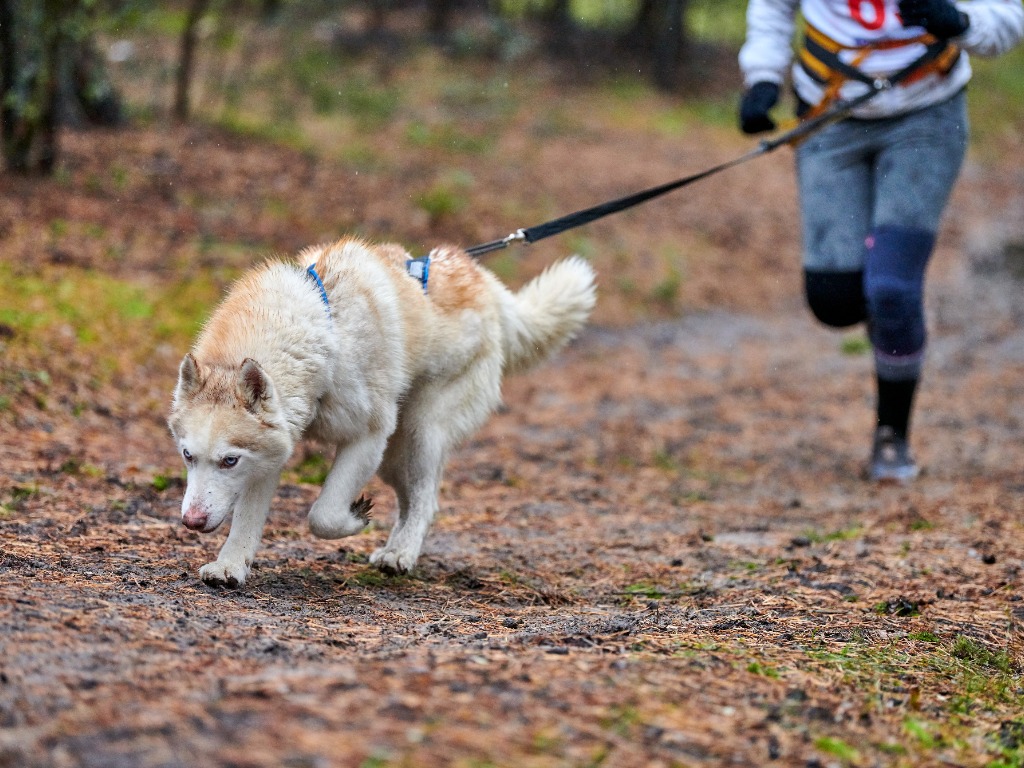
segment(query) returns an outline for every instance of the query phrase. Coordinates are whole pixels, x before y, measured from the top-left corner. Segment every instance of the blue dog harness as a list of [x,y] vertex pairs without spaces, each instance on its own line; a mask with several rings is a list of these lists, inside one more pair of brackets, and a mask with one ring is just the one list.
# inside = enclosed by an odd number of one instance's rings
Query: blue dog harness
[[[430,256],[406,260],[406,267],[408,274],[420,283],[424,292],[428,291],[428,285],[430,261]],[[306,270],[307,276],[311,278],[319,290],[321,298],[325,306],[328,316],[332,316],[328,295],[323,282],[315,267],[312,263]]]
[[428,284],[430,261],[430,255],[426,256],[407,260],[406,264],[406,268],[409,275],[420,282],[425,294],[428,289]]
[[322,280],[315,268],[315,264],[312,264],[307,268],[306,273],[314,282],[318,288],[329,318],[332,315],[328,295]]

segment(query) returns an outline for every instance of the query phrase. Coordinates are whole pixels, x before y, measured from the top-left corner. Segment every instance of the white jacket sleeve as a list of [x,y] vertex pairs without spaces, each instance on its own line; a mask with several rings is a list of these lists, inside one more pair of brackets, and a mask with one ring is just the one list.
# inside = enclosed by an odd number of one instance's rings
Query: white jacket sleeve
[[968,16],[970,23],[968,30],[957,42],[969,53],[981,56],[996,56],[1006,52],[1024,39],[1024,6],[1020,0],[962,0],[955,5]]
[[746,88],[762,80],[782,84],[793,58],[793,41],[796,13],[800,0],[749,0],[746,17],[746,40],[739,53],[739,64]]

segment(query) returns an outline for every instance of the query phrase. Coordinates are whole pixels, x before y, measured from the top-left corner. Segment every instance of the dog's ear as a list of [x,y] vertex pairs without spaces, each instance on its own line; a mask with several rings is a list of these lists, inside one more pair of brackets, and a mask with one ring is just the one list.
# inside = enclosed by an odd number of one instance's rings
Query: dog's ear
[[242,398],[247,410],[255,414],[265,410],[266,405],[273,397],[274,392],[272,383],[260,365],[254,359],[246,358],[241,364],[239,380],[239,385]]
[[187,353],[180,364],[178,381],[174,397],[175,402],[181,402],[189,396],[200,389],[202,385],[202,379],[198,364],[194,356],[190,353]]

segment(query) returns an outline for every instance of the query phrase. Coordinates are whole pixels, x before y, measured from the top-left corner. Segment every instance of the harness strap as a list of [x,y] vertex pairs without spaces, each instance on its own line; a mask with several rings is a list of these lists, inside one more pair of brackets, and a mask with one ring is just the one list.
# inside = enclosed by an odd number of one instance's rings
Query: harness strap
[[322,280],[313,264],[308,267],[305,273],[312,279],[319,290],[321,298],[325,306],[328,316],[332,316],[331,309],[327,292]]
[[420,282],[420,283],[425,294],[428,290],[428,285],[430,261],[430,255],[427,256],[406,260],[406,268],[409,275]]
[[[807,25],[802,47],[799,52],[799,64],[806,74],[824,87],[824,94],[821,100],[805,114],[804,118],[812,118],[826,111],[838,98],[843,85],[850,80],[873,86],[878,79],[862,71],[858,66],[873,52],[898,48],[913,44],[925,44],[925,50],[920,57],[888,79],[889,85],[908,84],[932,74],[947,75],[959,59],[961,48],[947,40],[941,40],[928,33],[912,38],[897,40],[882,40],[863,46],[849,46],[839,43],[811,25]],[[848,63],[840,57],[840,52],[855,51],[853,59]]]

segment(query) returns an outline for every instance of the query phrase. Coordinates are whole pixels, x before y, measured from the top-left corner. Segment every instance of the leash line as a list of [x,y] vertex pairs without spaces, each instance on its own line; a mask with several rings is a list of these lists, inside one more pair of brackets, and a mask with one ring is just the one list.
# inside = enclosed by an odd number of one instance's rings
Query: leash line
[[479,244],[466,249],[466,254],[476,258],[520,242],[530,244],[636,206],[771,152],[784,145],[794,145],[830,124],[844,118],[856,108],[872,99],[880,93],[890,89],[938,56],[940,46],[934,45],[928,47],[923,55],[888,78],[877,78],[866,84],[870,88],[860,95],[847,100],[838,101],[819,114],[806,119],[793,128],[774,138],[762,140],[757,147],[735,158],[694,174],[623,197],[580,210],[535,226],[519,229],[503,238]]
[[503,249],[516,242],[530,244],[636,206],[648,201],[752,159],[772,149],[763,142],[758,147],[741,156],[689,176],[569,214],[536,226],[520,229],[502,238],[477,245],[466,249],[467,254],[476,258],[491,252]]

